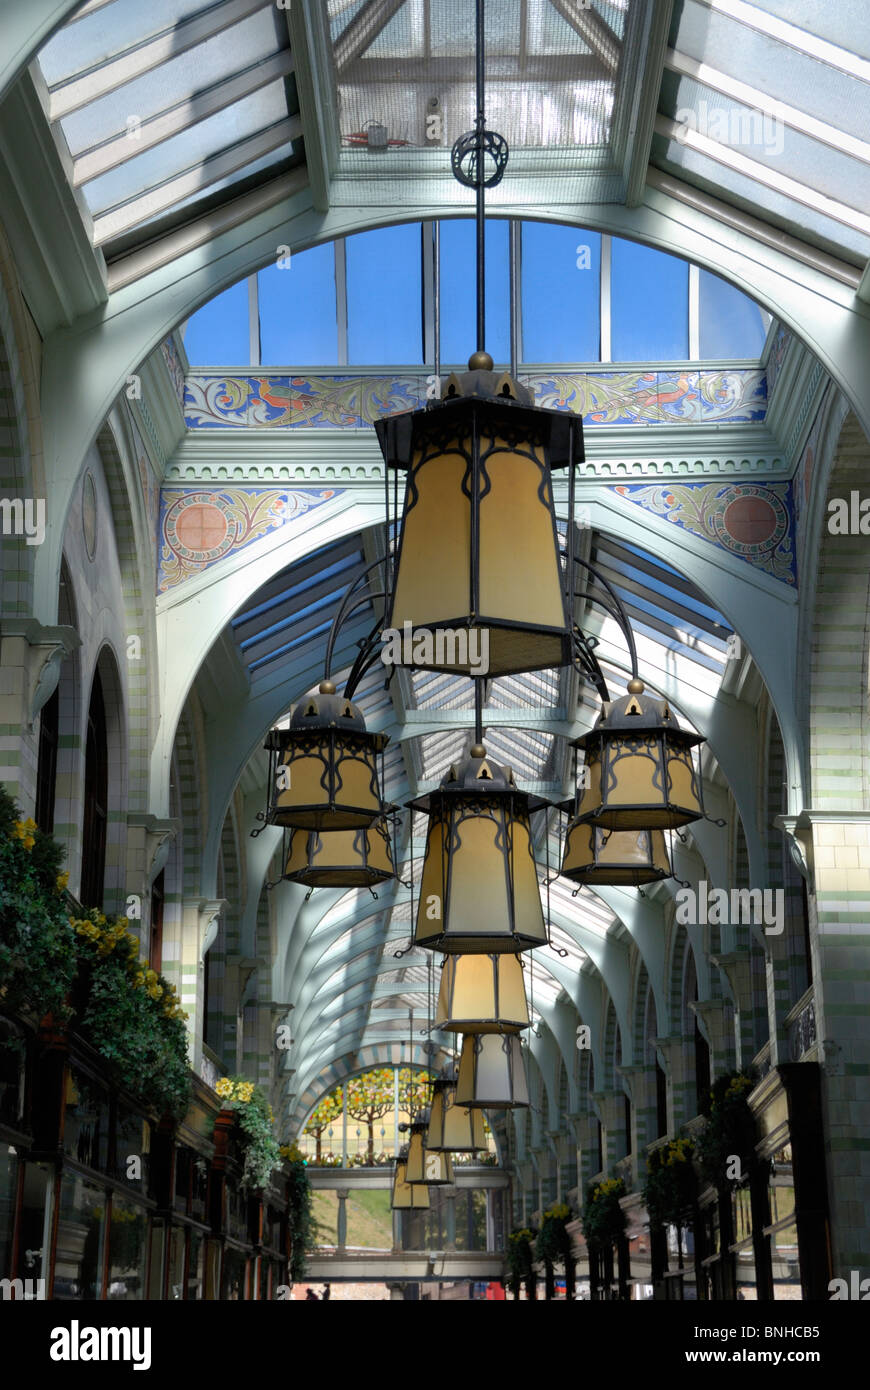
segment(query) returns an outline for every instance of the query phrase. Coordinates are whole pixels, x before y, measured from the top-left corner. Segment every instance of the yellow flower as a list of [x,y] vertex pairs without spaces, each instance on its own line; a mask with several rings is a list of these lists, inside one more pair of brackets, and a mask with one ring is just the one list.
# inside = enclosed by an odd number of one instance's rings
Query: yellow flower
[[245,1103],[249,1102],[253,1096],[254,1086],[253,1082],[238,1082],[236,1086],[235,1098]]
[[217,1083],[215,1089],[219,1097],[228,1099],[232,1097],[233,1091],[233,1083],[229,1078],[223,1077]]
[[56,877],[56,886],[59,893],[65,890],[68,884],[69,878],[69,871],[65,871]]

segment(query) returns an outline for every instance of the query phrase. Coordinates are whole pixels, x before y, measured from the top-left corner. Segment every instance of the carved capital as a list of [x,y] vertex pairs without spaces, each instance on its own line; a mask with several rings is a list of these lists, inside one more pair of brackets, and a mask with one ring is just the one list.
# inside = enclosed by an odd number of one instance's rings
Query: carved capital
[[204,970],[206,954],[216,939],[219,929],[221,913],[230,900],[220,899],[218,900],[201,900],[198,907],[198,930],[199,950],[198,957],[200,970]]
[[[25,719],[28,733],[32,733],[37,716],[57,688],[63,660],[81,645],[81,640],[74,628],[67,626],[45,626],[32,618],[6,618],[3,622],[0,634],[4,642],[16,638],[22,639],[25,645],[24,663],[27,671],[25,698]],[[20,666],[20,660],[12,663]]]

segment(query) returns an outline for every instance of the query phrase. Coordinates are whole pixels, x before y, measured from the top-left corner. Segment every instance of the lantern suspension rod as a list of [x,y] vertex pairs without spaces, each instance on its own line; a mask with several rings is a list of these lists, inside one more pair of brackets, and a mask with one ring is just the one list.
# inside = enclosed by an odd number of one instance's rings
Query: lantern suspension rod
[[484,168],[485,126],[484,98],[485,50],[484,0],[476,0],[475,40],[476,44],[476,96],[477,112],[475,126],[477,138],[476,195],[477,305],[477,336],[476,347],[479,352],[485,351],[485,172]]

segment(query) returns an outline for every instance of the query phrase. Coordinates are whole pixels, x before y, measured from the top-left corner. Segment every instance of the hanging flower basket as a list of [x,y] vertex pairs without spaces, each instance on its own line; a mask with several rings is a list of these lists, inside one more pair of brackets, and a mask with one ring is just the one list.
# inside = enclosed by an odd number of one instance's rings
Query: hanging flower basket
[[609,1245],[624,1233],[626,1224],[625,1215],[619,1200],[627,1194],[623,1178],[609,1180],[590,1186],[582,1215],[583,1232],[588,1245],[601,1247]]
[[712,1088],[705,1106],[707,1125],[697,1138],[697,1149],[704,1178],[719,1190],[733,1189],[740,1186],[762,1169],[769,1166],[768,1161],[759,1161],[755,1147],[758,1137],[756,1121],[748,1102],[748,1096],[758,1079],[751,1071],[733,1071],[717,1079]]
[[686,1212],[690,1210],[698,1195],[698,1179],[694,1164],[695,1146],[691,1139],[681,1138],[653,1151],[647,1159],[647,1178],[643,1190],[643,1200],[649,1216],[651,1228],[660,1229],[669,1224],[679,1225]]

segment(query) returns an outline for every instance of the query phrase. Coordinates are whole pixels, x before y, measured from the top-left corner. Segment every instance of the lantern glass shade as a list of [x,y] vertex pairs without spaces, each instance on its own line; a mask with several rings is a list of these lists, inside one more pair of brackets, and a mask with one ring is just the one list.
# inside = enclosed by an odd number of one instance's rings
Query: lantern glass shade
[[610,704],[594,729],[574,743],[585,751],[585,776],[574,818],[613,830],[659,830],[678,827],[704,816],[701,774],[693,750],[704,738],[680,729],[666,702],[632,694]]
[[410,1183],[425,1182],[426,1129],[422,1126],[412,1127],[408,1147],[408,1153],[406,1163],[406,1180]]
[[464,954],[448,956],[443,967],[434,1027],[456,1032],[499,1032],[507,1028],[525,1028],[530,1024],[522,967],[518,956],[507,953],[491,954]]
[[405,1158],[400,1155],[395,1164],[391,1201],[392,1209],[409,1210],[427,1210],[430,1204],[428,1186],[424,1183],[410,1183],[407,1179]]
[[484,1034],[474,1033],[464,1037],[458,1072],[456,1099],[458,1104],[476,1107],[497,1109],[529,1106],[529,1093],[519,1033]]
[[333,693],[331,683],[323,682],[319,693],[302,701],[291,713],[289,728],[271,731],[265,746],[274,755],[268,819],[272,824],[312,830],[347,830],[366,827],[383,814],[375,757],[389,741],[385,735],[368,733],[360,710],[348,700]]
[[439,790],[415,805],[430,812],[414,944],[449,953],[514,953],[547,944],[547,937],[532,846],[529,816],[530,798],[517,790],[510,773],[485,757],[468,759],[450,769]]
[[611,831],[588,822],[573,821],[568,825],[561,874],[578,883],[613,885],[640,885],[669,877],[672,873],[663,830],[627,830]]
[[[485,653],[487,675],[492,677],[565,664],[571,658],[571,632],[556,529],[551,469],[582,461],[582,425],[578,417],[535,408],[529,391],[505,375],[483,371],[450,377],[445,400],[405,416],[375,422],[387,466],[408,472],[395,578],[385,626],[398,631],[409,625],[415,636],[413,664],[420,668],[478,674],[481,653]],[[453,635],[450,643],[440,640],[436,628]]]
[[427,1144],[424,1162],[425,1183],[429,1186],[439,1186],[452,1185],[455,1180],[453,1162],[450,1152],[441,1150],[437,1151],[430,1149]]
[[385,822],[380,821],[369,827],[346,831],[307,831],[299,828],[291,831],[284,873],[284,879],[313,887],[340,887],[371,886],[395,877],[389,837]]
[[456,1104],[455,1096],[455,1082],[435,1081],[427,1138],[427,1152],[471,1153],[487,1148],[483,1111]]

